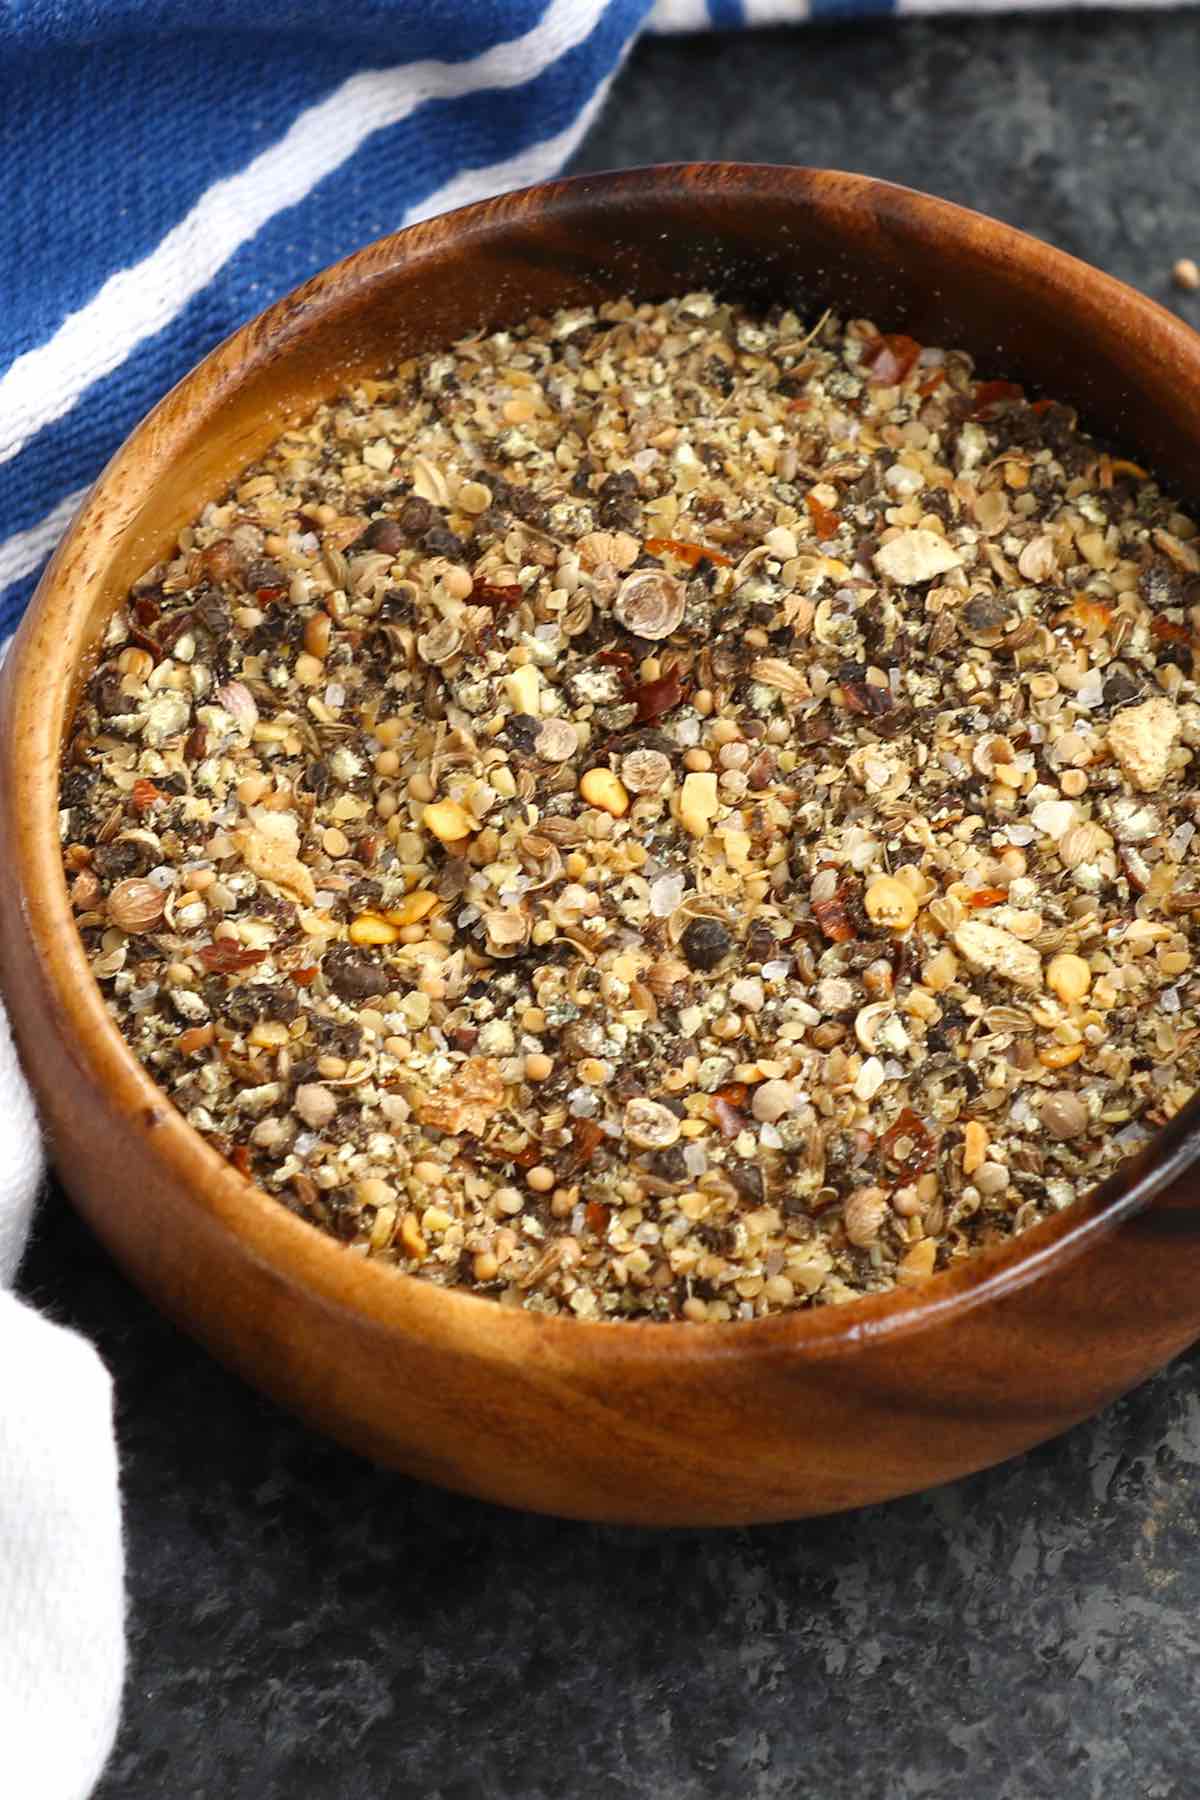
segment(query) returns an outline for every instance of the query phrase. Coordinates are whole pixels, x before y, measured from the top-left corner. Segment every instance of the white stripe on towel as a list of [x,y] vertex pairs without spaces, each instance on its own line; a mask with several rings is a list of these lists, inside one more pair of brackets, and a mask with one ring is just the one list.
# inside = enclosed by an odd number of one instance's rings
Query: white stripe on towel
[[[353,76],[325,100],[301,113],[281,139],[235,175],[216,183],[142,261],[111,275],[91,300],[68,317],[49,340],[16,360],[0,380],[0,464],[14,457],[37,432],[69,411],[86,388],[118,367],[140,342],[162,330],[271,217],[298,202],[377,131],[395,125],[423,103],[492,87],[515,87],[529,82],[589,36],[605,8],[605,0],[553,0],[539,24],[520,38],[496,46],[465,64],[427,62]],[[487,186],[487,171],[480,171],[480,186]]]
[[0,545],[0,591],[33,571],[53,552],[86,495],[88,489],[82,488],[66,496],[38,523]]

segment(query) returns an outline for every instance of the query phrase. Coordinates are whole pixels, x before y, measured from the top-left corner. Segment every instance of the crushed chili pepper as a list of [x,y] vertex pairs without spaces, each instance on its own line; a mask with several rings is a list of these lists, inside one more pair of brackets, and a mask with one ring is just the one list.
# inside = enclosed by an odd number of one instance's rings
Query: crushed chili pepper
[[1163,641],[1190,644],[1195,642],[1194,635],[1189,629],[1180,623],[1172,621],[1161,615],[1155,615],[1150,624],[1151,635]]
[[208,971],[215,973],[236,973],[257,965],[266,959],[266,951],[250,949],[225,938],[200,947],[197,953],[200,960]]
[[735,1107],[744,1109],[750,1097],[750,1087],[745,1083],[739,1082],[727,1083],[716,1091],[716,1097]]
[[709,1097],[709,1115],[718,1128],[723,1138],[730,1139],[737,1136],[747,1123],[746,1115],[735,1106],[729,1103],[719,1092]]
[[645,539],[645,548],[651,555],[658,556],[667,552],[689,566],[695,567],[702,561],[707,560],[719,566],[730,566],[731,558],[708,546],[684,540],[663,537]]
[[590,1201],[585,1205],[584,1216],[587,1228],[599,1237],[606,1237],[612,1216],[612,1209],[600,1202]]
[[642,684],[635,688],[631,697],[636,701],[638,722],[649,722],[667,713],[679,705],[685,697],[686,691],[678,670],[673,668],[665,675],[657,680]]
[[1063,622],[1069,622],[1080,626],[1092,636],[1100,636],[1108,629],[1112,620],[1112,609],[1103,603],[1086,597],[1080,597],[1074,601],[1061,616]]
[[516,1152],[503,1151],[499,1153],[503,1160],[511,1162],[517,1167],[523,1169],[528,1169],[537,1165],[540,1160],[541,1154],[540,1147],[535,1143],[531,1143]]
[[134,783],[131,793],[131,803],[135,811],[144,814],[159,809],[167,804],[167,797],[149,778],[139,777]]
[[597,653],[593,661],[599,665],[614,668],[621,683],[623,697],[626,703],[635,698],[639,685],[631,652],[622,648],[608,648]]
[[477,582],[473,588],[470,597],[471,604],[484,605],[496,609],[506,608],[518,605],[524,597],[524,590],[518,585],[500,585],[487,582]]
[[202,725],[195,725],[189,733],[185,742],[183,754],[186,762],[197,762],[202,761],[207,753],[208,741],[208,735],[206,727]]
[[151,656],[156,663],[162,661],[165,654],[163,647],[157,638],[136,623],[130,622],[128,629],[130,641]]
[[582,1119],[575,1121],[572,1130],[572,1142],[563,1160],[560,1171],[560,1178],[566,1182],[590,1164],[597,1149],[604,1139],[603,1128],[593,1120]]
[[1010,380],[991,380],[976,384],[973,394],[974,409],[970,415],[972,419],[979,420],[989,415],[994,408],[1002,404],[1023,400],[1025,391],[1022,386]]
[[1131,885],[1138,893],[1147,892],[1146,866],[1142,858],[1131,848],[1122,846],[1120,852],[1121,865]]
[[835,535],[841,524],[840,517],[810,493],[805,497],[805,504],[817,532],[822,539],[828,539]]
[[846,910],[844,890],[840,889],[831,898],[812,902],[812,911],[824,935],[833,942],[849,942],[858,936]]
[[853,681],[840,684],[840,691],[848,710],[861,716],[879,717],[893,710],[895,703],[890,689],[873,683]]
[[900,333],[882,334],[868,345],[863,354],[862,363],[869,371],[872,386],[896,386],[903,382],[916,365],[921,353],[921,345],[911,337]]
[[936,1159],[937,1142],[923,1121],[913,1109],[905,1107],[892,1125],[880,1138],[876,1147],[883,1161],[894,1162],[896,1146],[907,1139],[914,1147],[899,1164],[898,1170],[901,1184],[914,1180],[928,1169]]

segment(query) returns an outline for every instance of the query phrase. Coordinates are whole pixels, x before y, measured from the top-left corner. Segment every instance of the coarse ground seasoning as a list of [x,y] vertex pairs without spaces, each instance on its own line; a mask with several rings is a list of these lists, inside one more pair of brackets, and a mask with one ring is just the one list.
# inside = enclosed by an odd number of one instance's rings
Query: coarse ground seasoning
[[597,1316],[730,1320],[887,1289],[1021,1230],[1090,1189],[1188,1099],[1200,1068],[1193,947],[1200,890],[1191,758],[1200,736],[1194,657],[1200,618],[1196,529],[1136,464],[1101,451],[1065,407],[974,376],[970,360],[855,321],[755,315],[696,293],[655,306],[618,302],[471,339],[357,386],[282,437],[139,583],[114,619],[82,699],[61,775],[64,860],[82,939],[122,1033],[189,1122],[270,1194],[357,1253],[534,1309]]

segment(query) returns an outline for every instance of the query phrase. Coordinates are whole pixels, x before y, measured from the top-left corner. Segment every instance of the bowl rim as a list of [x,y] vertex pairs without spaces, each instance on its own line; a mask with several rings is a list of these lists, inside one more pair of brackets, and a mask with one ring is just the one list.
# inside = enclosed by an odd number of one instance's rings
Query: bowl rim
[[[494,239],[521,222],[532,195],[543,215],[601,209],[631,198],[645,205],[681,191],[784,195],[799,208],[812,204],[813,182],[844,209],[901,225],[915,213],[943,233],[953,252],[986,236],[997,266],[1016,263],[1053,287],[1086,280],[1095,306],[1114,309],[1190,367],[1200,386],[1200,338],[1161,306],[1111,277],[1011,226],[939,198],[861,175],[784,165],[716,163],[655,165],[548,181],[402,228],[348,255],[277,301],[211,351],[136,427],[95,482],[42,578],[7,658],[6,734],[28,750],[28,773],[14,798],[11,849],[23,914],[53,1018],[78,1071],[122,1113],[127,1130],[147,1129],[153,1150],[188,1198],[248,1256],[334,1310],[351,1312],[378,1329],[471,1346],[472,1353],[511,1363],[533,1356],[561,1363],[583,1352],[640,1363],[661,1355],[663,1322],[530,1312],[351,1253],[238,1172],[189,1124],[137,1060],[107,1010],[74,923],[61,861],[57,823],[57,773],[76,671],[86,652],[86,618],[108,559],[143,495],[170,469],[173,456],[252,372],[285,355],[306,322],[367,285],[420,276],[422,260],[446,249],[448,228],[456,243]],[[1152,1138],[1150,1146],[1062,1212],[921,1282],[846,1302],[730,1322],[674,1321],[692,1357],[828,1358],[874,1341],[941,1325],[1061,1268],[1144,1209],[1200,1156],[1200,1094]]]

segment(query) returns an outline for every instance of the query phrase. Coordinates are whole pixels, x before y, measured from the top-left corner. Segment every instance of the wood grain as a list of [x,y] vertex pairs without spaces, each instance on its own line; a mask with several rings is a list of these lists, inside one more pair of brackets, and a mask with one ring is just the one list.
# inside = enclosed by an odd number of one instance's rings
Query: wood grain
[[848,174],[711,164],[578,179],[495,200],[382,240],[308,283],[230,339],[158,406],[106,469],[48,571],[0,679],[0,977],[64,1183],[134,1281],[245,1376],[344,1441],[424,1478],[520,1506],[619,1522],[702,1524],[780,1519],[880,1500],[987,1465],[1059,1431],[1129,1387],[1200,1334],[1200,1233],[1193,1218],[1200,1120],[1194,1103],[1123,1178],[1031,1232],[915,1289],[816,1312],[737,1325],[605,1325],[512,1312],[354,1258],[252,1187],[191,1130],[136,1063],[109,1018],[73,926],[57,848],[56,777],[61,740],[90,652],[125,589],[224,484],[293,420],[358,373],[557,305],[631,293],[654,297],[711,284],[733,297],[833,307],[976,353],[983,374],[1006,374],[1080,406],[1089,424],[1167,475],[1175,492],[1200,496],[1200,339],[1143,297],[1026,236],[947,204]]

